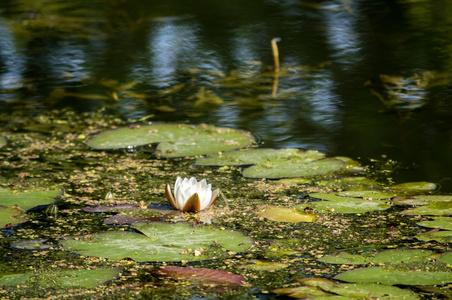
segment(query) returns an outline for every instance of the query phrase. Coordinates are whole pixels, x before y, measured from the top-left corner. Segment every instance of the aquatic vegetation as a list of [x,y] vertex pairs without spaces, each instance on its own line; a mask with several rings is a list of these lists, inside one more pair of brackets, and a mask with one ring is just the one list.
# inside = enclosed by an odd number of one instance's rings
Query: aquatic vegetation
[[213,154],[206,157],[197,159],[195,165],[202,166],[241,166],[248,167],[243,172],[243,176],[249,178],[262,178],[273,179],[286,178],[309,177],[330,174],[340,171],[345,165],[344,160],[333,158],[326,158],[324,153],[317,151],[301,151],[298,149],[269,149],[259,148],[257,149],[247,149],[239,151],[233,151]]
[[[109,231],[90,234],[80,237],[70,237],[61,239],[59,243],[63,246],[65,250],[84,255],[120,260],[126,258],[139,262],[192,261],[211,259],[223,255],[228,251],[235,253],[247,250],[253,243],[252,239],[237,231],[219,229],[208,227],[194,227],[185,222],[172,223],[156,222],[147,222],[145,223],[135,223],[130,227],[142,233],[119,231]],[[214,248],[225,249],[219,252],[213,251]]]
[[211,184],[207,184],[207,181],[204,179],[198,182],[195,177],[191,177],[190,179],[186,178],[177,177],[174,189],[174,198],[172,194],[170,185],[168,183],[165,190],[168,200],[174,208],[184,211],[193,211],[197,212],[208,208],[213,205],[219,196],[220,191],[218,188],[212,192],[211,188]]
[[[265,149],[254,146],[237,151],[220,151],[202,158],[185,157],[169,158],[157,155],[146,146],[136,147],[131,151],[98,151],[85,146],[86,138],[114,127],[127,128],[123,121],[98,114],[79,116],[69,113],[59,115],[42,116],[24,124],[28,129],[7,133],[8,143],[0,152],[2,158],[0,204],[5,203],[6,221],[1,240],[0,254],[9,259],[0,266],[0,270],[14,270],[0,276],[5,284],[0,290],[11,295],[36,298],[62,295],[67,289],[62,289],[63,283],[51,278],[87,278],[96,274],[81,271],[121,268],[120,276],[112,270],[113,282],[100,280],[96,286],[73,285],[80,297],[92,294],[125,295],[137,297],[160,295],[169,290],[184,298],[200,295],[210,296],[225,288],[232,295],[268,293],[288,294],[291,288],[295,289],[294,295],[338,294],[348,298],[347,289],[359,293],[380,293],[373,288],[385,290],[395,297],[416,297],[427,292],[407,285],[402,288],[368,283],[337,283],[309,283],[300,278],[322,277],[325,281],[348,271],[377,266],[386,274],[396,267],[399,276],[411,276],[408,271],[398,266],[401,260],[444,285],[433,292],[443,296],[449,284],[442,279],[448,274],[444,266],[450,263],[448,235],[441,239],[423,239],[424,234],[451,232],[448,228],[448,218],[435,220],[436,216],[398,214],[409,205],[421,207],[436,203],[446,206],[449,196],[432,194],[431,184],[406,184],[398,187],[368,176],[367,167],[342,157],[327,158],[342,167],[338,171],[303,178],[297,177],[277,181],[245,178],[242,172],[252,165],[281,166],[295,162],[296,166],[326,160],[322,152],[293,149]],[[195,185],[206,180],[201,191],[210,185],[222,190],[222,195],[211,208],[195,213],[186,213],[170,206],[164,194],[170,190],[168,183],[177,178],[198,178]],[[414,247],[410,257],[399,251],[383,251],[394,248]],[[46,214],[46,207],[53,203],[58,209],[58,214]],[[228,279],[240,278],[240,284],[229,285]],[[430,194],[412,196],[411,186],[428,188],[415,188],[416,193]],[[47,273],[50,281],[38,280]],[[196,192],[189,188],[185,198]],[[55,187],[67,191],[63,196]],[[176,205],[177,197],[176,191],[172,196]],[[159,270],[166,270],[167,274],[158,274]],[[16,208],[15,203],[27,210]]]
[[88,289],[104,284],[119,277],[122,269],[118,267],[114,268],[105,268],[86,270],[71,269],[65,270],[57,270],[45,271],[45,274],[39,274],[43,271],[40,270],[23,274],[4,274],[0,273],[0,285],[12,286],[21,285],[25,285],[32,281],[35,286],[52,286],[56,284],[62,287],[69,288],[75,288],[80,287]]
[[4,136],[0,136],[0,148],[1,148],[7,145],[7,140]]
[[196,156],[241,148],[249,145],[255,142],[254,138],[250,133],[230,128],[225,128],[202,124],[197,126],[181,124],[154,124],[152,125],[139,125],[104,131],[90,138],[87,143],[91,148],[99,150],[109,150],[126,149],[158,143],[159,143],[154,152],[161,157],[177,157]]
[[280,207],[271,205],[262,205],[257,208],[257,213],[260,217],[265,218],[272,221],[281,222],[289,222],[293,223],[306,222],[312,222],[316,221],[317,217],[315,214],[304,214],[300,212],[293,208]]

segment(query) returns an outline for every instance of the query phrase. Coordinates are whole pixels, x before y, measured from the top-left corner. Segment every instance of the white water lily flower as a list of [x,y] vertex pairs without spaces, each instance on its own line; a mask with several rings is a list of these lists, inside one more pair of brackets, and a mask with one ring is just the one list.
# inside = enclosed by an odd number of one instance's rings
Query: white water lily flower
[[211,184],[207,184],[206,180],[204,179],[198,182],[195,177],[189,178],[191,179],[178,177],[176,180],[174,188],[174,193],[175,197],[172,195],[170,186],[168,183],[165,190],[167,198],[173,207],[183,211],[193,211],[197,212],[210,207],[216,200],[219,194],[219,188],[211,192]]

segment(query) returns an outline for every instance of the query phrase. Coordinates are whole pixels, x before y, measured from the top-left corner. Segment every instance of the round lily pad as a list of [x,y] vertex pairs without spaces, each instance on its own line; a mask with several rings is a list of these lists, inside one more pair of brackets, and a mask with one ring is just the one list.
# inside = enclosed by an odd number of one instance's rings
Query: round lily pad
[[340,299],[366,299],[370,298],[383,299],[419,299],[415,293],[409,290],[396,287],[372,283],[340,283],[322,278],[302,278],[296,280],[306,286],[284,288],[272,290],[273,293],[281,294],[285,294],[292,298],[316,298],[316,296]]
[[253,166],[244,170],[243,176],[249,178],[262,178],[273,179],[286,178],[309,177],[328,174],[336,172],[342,169],[345,164],[342,160],[329,158],[320,160],[308,161],[289,160],[281,162],[270,162]]
[[13,274],[0,275],[0,285],[4,285],[11,286],[25,284],[33,277],[33,285],[50,286],[56,285],[66,287],[74,287],[93,288],[99,285],[104,284],[119,277],[122,269],[118,267],[116,268],[108,268],[85,270],[73,269],[75,270],[46,270],[46,276],[35,275],[35,273]]
[[382,263],[403,263],[414,262],[425,261],[433,257],[434,254],[435,253],[429,250],[417,249],[391,249],[383,251],[378,253],[372,258],[372,262],[377,263],[375,264]]
[[198,125],[198,126],[182,124],[156,124],[151,125],[128,127],[105,131],[98,134],[89,139],[86,143],[92,148],[98,150],[115,150],[159,143],[156,149],[157,155],[164,157],[179,157],[204,155],[217,152],[238,149],[252,144],[255,140],[251,133],[230,128],[207,125]]
[[272,221],[283,222],[297,223],[302,222],[314,222],[317,218],[317,216],[313,214],[304,214],[292,208],[281,207],[269,205],[262,205],[257,208],[257,214],[262,217]]
[[57,245],[51,244],[49,244],[47,239],[35,239],[33,240],[26,240],[15,242],[11,244],[11,247],[18,250],[46,250],[55,247],[57,247]]
[[289,148],[285,149],[268,149],[261,148],[257,149],[248,149],[237,151],[233,151],[222,153],[217,153],[209,155],[206,157],[197,159],[195,165],[200,166],[245,166],[257,164],[264,164],[270,162],[275,163],[290,160],[304,161],[306,162],[321,159],[325,157],[325,154],[318,151],[302,151],[298,149]]
[[278,262],[271,262],[256,260],[252,260],[248,262],[249,263],[239,268],[248,269],[249,269],[257,271],[274,271],[284,269],[290,266],[289,265],[289,264]]
[[346,197],[363,198],[370,199],[368,200],[375,199],[388,199],[393,197],[397,195],[392,193],[388,193],[372,190],[357,190],[355,191],[342,191],[337,193],[337,195]]
[[317,260],[319,261],[332,264],[342,264],[353,265],[366,264],[370,262],[370,259],[361,255],[356,254],[352,254],[345,252],[341,252],[335,255],[328,255],[324,256]]
[[452,214],[452,206],[450,201],[445,201],[443,202],[431,202],[425,205],[418,207],[402,211],[401,214],[408,215],[427,215],[442,216],[446,216]]
[[209,227],[194,228],[189,224],[184,222],[174,223],[152,222],[154,223],[136,223],[131,226],[143,234],[133,232],[113,231],[97,233],[83,237],[74,237],[61,240],[60,243],[66,250],[84,255],[102,257],[117,260],[125,258],[130,258],[136,261],[195,261],[209,259],[213,258],[202,253],[211,246],[220,246],[228,250],[235,252],[242,252],[248,249],[253,243],[252,239],[237,231],[227,230],[221,230]]
[[421,195],[419,196],[413,196],[406,198],[402,198],[394,199],[393,203],[397,205],[425,205],[430,203],[449,202],[452,207],[452,195]]
[[20,285],[18,284],[23,284],[31,277],[31,273],[19,273],[17,274],[0,274],[0,285],[13,286]]
[[424,264],[420,267],[418,267],[414,264],[407,264],[403,263],[391,268],[383,267],[375,267],[353,270],[342,273],[335,276],[334,279],[350,282],[376,282],[388,285],[440,285],[452,282],[452,271],[447,268],[446,264],[438,263],[436,265],[439,270],[435,270],[434,263],[428,266]]
[[445,230],[449,230],[452,231],[452,217],[433,217],[432,220],[428,221],[425,221],[416,223],[417,225],[430,228],[437,228]]
[[437,189],[438,185],[434,183],[428,182],[406,182],[408,183],[404,183],[392,186],[391,189],[396,191],[400,191],[413,194],[414,193],[420,193],[432,191],[436,189]]
[[7,139],[5,137],[1,136],[0,137],[0,148],[4,147],[7,143]]
[[17,205],[23,209],[28,210],[36,206],[49,204],[54,202],[54,200],[57,196],[61,195],[61,191],[56,190],[46,191],[31,191],[20,193],[16,193],[10,190],[6,189],[0,189],[0,203],[5,206],[10,206]]
[[0,228],[4,228],[8,226],[15,226],[21,223],[28,221],[29,219],[22,209],[16,206],[10,207],[0,206]]
[[430,241],[434,240],[440,243],[449,244],[447,243],[452,244],[452,231],[446,230],[448,231],[443,231],[429,232],[415,236],[418,240],[426,241]]
[[315,193],[308,195],[313,198],[319,199],[327,201],[322,201],[310,202],[306,204],[301,204],[294,207],[297,209],[303,209],[308,206],[313,207],[319,212],[324,213],[362,213],[372,211],[386,210],[391,206],[388,202],[380,200],[369,200],[360,198],[346,197],[339,196],[334,194],[320,193]]

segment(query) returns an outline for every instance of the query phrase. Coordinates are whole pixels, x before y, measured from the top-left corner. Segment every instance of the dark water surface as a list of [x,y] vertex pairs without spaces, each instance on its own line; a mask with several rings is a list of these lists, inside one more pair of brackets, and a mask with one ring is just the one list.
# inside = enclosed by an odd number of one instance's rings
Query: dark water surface
[[[257,133],[268,147],[292,147],[321,150],[330,155],[338,155],[365,160],[385,156],[409,167],[396,175],[395,181],[430,181],[442,183],[442,192],[452,192],[452,85],[450,73],[452,65],[452,2],[444,0],[426,1],[292,1],[248,0],[194,1],[172,0],[159,1],[71,0],[1,0],[0,5],[0,114],[16,116],[41,114],[52,109],[71,108],[77,111],[95,111],[103,107],[109,112],[133,120],[152,115],[151,120],[201,122],[234,127]],[[281,71],[275,76],[270,40],[281,37],[279,44]]]

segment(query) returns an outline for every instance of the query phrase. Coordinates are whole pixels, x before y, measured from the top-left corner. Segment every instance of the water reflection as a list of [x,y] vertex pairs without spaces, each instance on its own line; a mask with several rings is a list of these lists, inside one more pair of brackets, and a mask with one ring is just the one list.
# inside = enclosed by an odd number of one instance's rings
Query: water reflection
[[[160,2],[140,1],[101,1],[89,5],[84,1],[43,1],[11,0],[0,3],[0,109],[1,113],[26,114],[40,106],[43,111],[55,108],[72,107],[79,111],[91,111],[103,107],[126,118],[136,119],[153,114],[156,120],[202,122],[245,129],[260,134],[269,147],[296,147],[326,151],[330,154],[357,157],[374,157],[386,154],[421,166],[415,176],[417,180],[436,180],[447,175],[452,165],[452,160],[447,153],[452,147],[449,67],[450,59],[451,5],[444,1],[437,7],[424,2],[390,1],[254,1],[192,1],[189,6],[182,0]],[[273,71],[270,40],[280,36],[281,71],[278,75],[278,92],[274,94],[275,76]],[[423,84],[426,77],[432,84]]]

